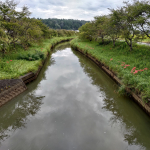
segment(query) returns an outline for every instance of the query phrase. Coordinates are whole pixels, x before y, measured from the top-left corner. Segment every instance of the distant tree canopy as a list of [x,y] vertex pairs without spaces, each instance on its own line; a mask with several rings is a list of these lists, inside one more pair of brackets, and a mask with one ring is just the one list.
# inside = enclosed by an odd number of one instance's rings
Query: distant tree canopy
[[86,23],[90,21],[79,20],[67,19],[61,19],[51,18],[45,19],[37,18],[40,20],[49,27],[53,29],[59,29],[74,30],[79,30],[77,29]]

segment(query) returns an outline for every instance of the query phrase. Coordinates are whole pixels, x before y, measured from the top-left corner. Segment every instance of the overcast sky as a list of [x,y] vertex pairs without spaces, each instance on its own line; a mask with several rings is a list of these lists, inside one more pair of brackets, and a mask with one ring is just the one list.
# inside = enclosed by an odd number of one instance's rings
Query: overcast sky
[[[15,0],[16,2],[20,2],[19,3],[18,7],[23,7],[21,6],[27,5],[32,13],[30,17],[41,18],[45,19],[48,18],[57,18],[62,19],[60,18],[69,19],[88,20],[93,20],[94,16],[100,16],[98,15],[108,14],[109,12],[108,8],[117,8],[117,6],[122,6],[123,4],[123,0],[19,0]],[[4,1],[6,0],[1,0]]]

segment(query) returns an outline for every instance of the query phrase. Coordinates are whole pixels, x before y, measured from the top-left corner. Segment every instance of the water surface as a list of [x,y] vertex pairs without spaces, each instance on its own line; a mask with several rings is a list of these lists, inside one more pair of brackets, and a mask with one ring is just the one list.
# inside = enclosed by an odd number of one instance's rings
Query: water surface
[[150,119],[130,98],[123,96],[119,96],[116,92],[117,84],[111,79],[97,66],[90,60],[78,52],[71,49],[69,43],[65,43],[57,46],[52,54],[47,61],[37,79],[28,85],[28,90],[23,93],[5,105],[0,108],[0,150],[78,150],[150,150]]

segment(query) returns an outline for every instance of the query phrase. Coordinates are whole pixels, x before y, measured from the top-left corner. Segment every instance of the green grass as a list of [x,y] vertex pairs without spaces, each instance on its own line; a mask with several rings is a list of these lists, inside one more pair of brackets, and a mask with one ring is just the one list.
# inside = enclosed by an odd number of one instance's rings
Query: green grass
[[[117,42],[115,47],[113,47],[112,43],[111,43],[107,45],[99,45],[99,43],[94,41],[88,42],[90,41],[84,41],[77,38],[77,39],[72,40],[71,43],[72,47],[76,48],[77,47],[83,51],[84,53],[88,53],[107,66],[109,66],[109,69],[113,70],[122,81],[124,85],[130,87],[134,91],[139,92],[143,99],[148,100],[150,97],[150,51],[150,47],[142,45],[134,45],[133,50],[134,51],[130,52],[129,47],[123,42]],[[131,73],[132,67],[136,67],[136,70],[145,69],[143,68],[148,68],[148,70],[140,71],[139,72],[135,74]],[[126,66],[124,64],[129,65],[131,65],[125,68],[124,67]]]
[[143,39],[142,42],[146,43],[150,43],[150,39]]
[[31,54],[32,56],[36,55],[37,51],[39,51],[44,54],[44,58],[43,59],[45,59],[48,53],[49,52],[50,52],[52,46],[53,46],[60,42],[60,41],[70,39],[74,37],[56,37],[52,39],[47,39],[42,42],[43,43],[38,44],[34,44],[29,48],[26,51],[22,48],[18,46],[16,49],[6,54],[4,58],[0,58],[0,80],[7,79],[12,79],[17,78],[21,76],[27,74],[25,73],[33,72],[37,71],[40,65],[42,65],[42,59],[35,60],[36,61],[22,60],[18,60],[18,56],[19,58],[21,54],[23,56],[28,56],[28,54]]
[[[139,40],[138,41],[138,42],[149,43],[150,43],[150,38],[149,38],[146,36],[145,35],[143,39],[141,36]],[[120,37],[119,40],[124,41],[126,40]],[[136,39],[136,36],[135,37]]]

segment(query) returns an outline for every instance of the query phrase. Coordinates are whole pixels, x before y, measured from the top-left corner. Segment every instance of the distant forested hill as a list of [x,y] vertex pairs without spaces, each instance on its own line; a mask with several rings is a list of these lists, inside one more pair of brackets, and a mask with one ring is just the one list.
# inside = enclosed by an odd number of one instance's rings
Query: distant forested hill
[[61,29],[74,30],[78,30],[79,26],[80,27],[87,22],[90,22],[88,21],[80,20],[66,19],[59,19],[53,18],[43,19],[39,18],[41,19],[37,18],[40,20],[44,23],[49,27],[55,29]]

